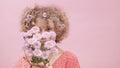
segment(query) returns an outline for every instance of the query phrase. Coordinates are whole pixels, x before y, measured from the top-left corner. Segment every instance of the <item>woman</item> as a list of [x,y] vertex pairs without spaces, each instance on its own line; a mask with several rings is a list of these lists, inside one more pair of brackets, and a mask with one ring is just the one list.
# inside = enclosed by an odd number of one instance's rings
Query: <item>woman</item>
[[[31,47],[32,51],[32,53],[31,54],[29,50],[29,53],[26,53],[26,48],[24,48],[25,55],[19,59],[19,60],[15,66],[15,68],[80,68],[80,67],[77,57],[75,55],[68,51],[64,51],[58,46],[58,42],[59,43],[67,36],[69,25],[68,19],[65,14],[65,13],[61,11],[61,10],[56,7],[51,6],[47,7],[42,7],[36,6],[33,8],[28,8],[24,11],[22,20],[21,21],[22,24],[21,25],[22,32],[24,32],[24,37],[23,35],[24,40],[31,38],[34,33],[31,36],[30,32],[31,30],[35,30],[36,32],[39,31],[39,35],[34,38],[42,38],[38,41],[44,43],[46,39],[45,37],[49,37],[49,33],[52,32],[51,35],[54,36],[48,39],[51,40],[55,40],[52,42],[57,43],[53,46],[51,45],[50,44],[48,45],[49,47],[47,50],[49,50],[49,56],[47,56],[48,62],[46,61],[46,64],[45,61],[44,63],[45,59],[42,59],[47,55],[46,53],[43,58],[43,55],[42,57],[43,51],[46,51],[45,45],[44,44],[42,48],[42,44],[40,45],[38,49],[41,51],[35,53],[35,48],[30,46],[33,46],[34,45],[30,45],[35,41],[31,41],[33,42],[29,44],[29,47]],[[57,53],[51,53],[51,50],[54,46],[54,48],[56,50],[53,50]],[[41,62],[40,59],[38,62],[38,59],[41,58]],[[30,33],[26,35],[25,33]],[[35,58],[38,58],[36,61]],[[51,46],[51,48],[50,50],[50,46]],[[45,33],[46,31],[46,35]],[[28,54],[30,55],[27,55]],[[40,61],[40,64],[39,62]]]

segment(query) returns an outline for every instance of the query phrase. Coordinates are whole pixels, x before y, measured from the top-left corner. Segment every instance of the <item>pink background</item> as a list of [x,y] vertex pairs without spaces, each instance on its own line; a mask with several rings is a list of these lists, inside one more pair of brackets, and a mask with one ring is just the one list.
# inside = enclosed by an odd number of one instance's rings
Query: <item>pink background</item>
[[20,36],[20,23],[19,25],[20,17],[22,10],[26,7],[33,7],[36,1],[37,4],[44,5],[49,5],[53,4],[58,6],[62,8],[67,14],[69,16],[70,22],[70,28],[69,37],[63,41],[61,47],[65,49],[65,50],[69,50],[73,52],[78,57],[81,67],[82,68],[120,68],[120,0],[58,0],[60,1],[56,0],[1,0],[0,5],[0,32],[1,30],[0,37],[0,68],[12,68],[15,63],[18,59],[23,53],[21,49],[21,46],[23,42],[22,38]]

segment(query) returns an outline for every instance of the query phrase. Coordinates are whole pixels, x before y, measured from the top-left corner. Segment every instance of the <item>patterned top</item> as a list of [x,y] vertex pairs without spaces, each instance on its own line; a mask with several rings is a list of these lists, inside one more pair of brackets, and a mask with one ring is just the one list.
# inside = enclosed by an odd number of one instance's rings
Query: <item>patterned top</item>
[[[80,68],[80,67],[77,57],[72,53],[68,51],[65,51],[65,53],[64,51],[60,57],[58,57],[58,59],[52,64],[53,68]],[[30,67],[29,63],[24,60],[22,56],[22,59],[21,57],[17,63],[14,68],[30,68]]]

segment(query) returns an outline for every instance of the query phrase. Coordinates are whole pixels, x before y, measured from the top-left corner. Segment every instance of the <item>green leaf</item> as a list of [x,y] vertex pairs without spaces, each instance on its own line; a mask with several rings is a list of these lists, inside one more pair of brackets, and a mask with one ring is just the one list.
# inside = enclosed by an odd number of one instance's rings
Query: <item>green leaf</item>
[[38,61],[39,63],[43,61],[42,58],[39,58]]
[[33,47],[30,48],[33,50],[35,50],[35,48]]
[[44,47],[44,43],[43,44],[42,42],[41,47]]
[[43,61],[42,58],[34,57],[33,56],[31,62],[35,63],[39,63]]

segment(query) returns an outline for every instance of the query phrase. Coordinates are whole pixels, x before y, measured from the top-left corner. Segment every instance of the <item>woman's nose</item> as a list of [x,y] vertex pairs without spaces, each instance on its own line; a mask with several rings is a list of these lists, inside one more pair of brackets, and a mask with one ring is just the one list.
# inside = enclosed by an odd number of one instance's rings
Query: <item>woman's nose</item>
[[41,32],[42,33],[46,31],[42,29]]

